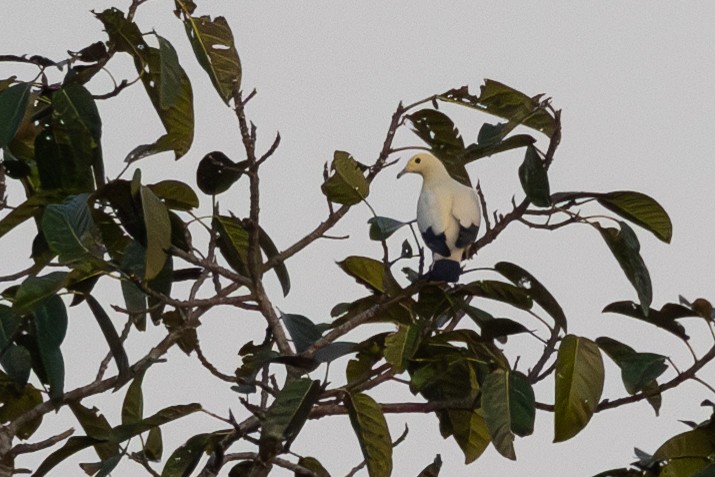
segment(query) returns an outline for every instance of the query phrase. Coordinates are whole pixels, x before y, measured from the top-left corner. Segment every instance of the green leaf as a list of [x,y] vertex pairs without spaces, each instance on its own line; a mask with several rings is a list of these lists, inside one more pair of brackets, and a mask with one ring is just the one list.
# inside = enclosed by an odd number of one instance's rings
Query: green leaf
[[0,148],[4,148],[14,137],[19,127],[25,112],[30,95],[31,83],[19,83],[1,91],[0,94]]
[[310,411],[319,398],[321,389],[320,382],[305,378],[301,378],[290,382],[283,388],[266,412],[261,434],[259,446],[259,453],[264,459],[273,457],[280,449],[280,443],[285,442],[287,447],[295,439],[308,418]]
[[604,382],[604,370],[602,358],[598,346],[588,339],[568,334],[561,342],[556,360],[555,381],[555,435],[554,442],[560,442],[570,439],[583,429],[591,418],[601,398]]
[[238,219],[234,217],[222,216],[215,216],[211,224],[218,234],[217,244],[221,253],[231,267],[242,276],[248,276],[247,263],[247,257],[249,238],[248,232]]
[[353,205],[358,203],[365,199],[369,193],[369,185],[358,164],[350,154],[344,151],[335,151],[333,161],[331,165],[332,175],[322,184],[321,189],[328,199],[332,202],[347,205]]
[[386,217],[375,216],[377,217],[372,217],[368,220],[368,224],[370,224],[369,235],[370,239],[378,241],[386,240],[388,238],[396,231],[407,224],[407,223]]
[[[147,296],[134,282],[122,277],[121,284],[122,292],[129,315],[133,322],[139,330],[144,330],[146,326]],[[145,249],[137,241],[132,240],[127,246],[124,252],[120,268],[126,274],[139,278],[144,277],[145,263]]]
[[[2,407],[0,407],[0,423],[8,423],[18,418],[43,402],[43,398],[40,390],[29,384],[23,386],[19,386],[14,382],[8,380],[8,376],[0,375],[0,387],[2,394],[0,400]],[[32,436],[42,423],[43,416],[41,415],[28,421],[17,430],[17,435],[20,439],[25,440]]]
[[514,435],[525,436],[533,433],[535,416],[535,396],[526,376],[521,373],[507,370],[496,369],[487,376],[482,385],[482,397],[481,401],[486,423],[496,449],[504,456],[515,461],[516,457],[513,445]]
[[[280,253],[279,252],[276,246],[270,237],[265,231],[264,229],[259,227],[259,245],[269,260]],[[290,291],[290,279],[287,268],[284,261],[280,261],[275,265],[274,270],[281,286],[284,297],[287,296]]]
[[123,346],[123,343],[109,317],[99,302],[92,295],[88,294],[85,297],[86,301],[96,320],[109,346],[112,355],[117,366],[120,384],[129,374],[129,361]]
[[161,473],[161,477],[188,477],[197,466],[209,443],[211,434],[206,433],[202,433],[189,438],[185,443],[174,451],[168,459]]
[[696,312],[684,306],[678,304],[670,303],[665,304],[659,311],[651,308],[645,314],[642,308],[635,303],[630,301],[621,301],[609,304],[603,309],[603,313],[608,312],[617,313],[638,319],[656,326],[665,330],[686,341],[690,338],[687,334],[683,325],[676,321],[678,318],[693,317],[698,316]]
[[389,335],[385,338],[385,343],[384,356],[386,361],[392,365],[396,373],[400,374],[406,369],[408,362],[412,357],[418,348],[420,337],[420,328],[414,324],[410,326],[400,326],[398,331]]
[[464,162],[465,164],[479,159],[510,150],[533,145],[536,141],[531,135],[525,134],[518,134],[506,138],[499,142],[492,144],[490,143],[485,145],[479,144],[471,144],[466,148]]
[[601,205],[624,218],[642,227],[651,232],[658,238],[666,243],[670,243],[672,236],[672,223],[667,213],[659,203],[647,195],[638,192],[628,191],[617,191],[609,193],[596,195],[596,198]]
[[94,446],[95,451],[100,459],[104,460],[120,454],[120,448],[118,443],[110,442],[109,439],[111,432],[111,427],[105,416],[102,415],[97,408],[88,408],[77,402],[71,402],[69,406],[87,436],[98,441]]
[[0,220],[0,238],[17,226],[29,219],[38,215],[44,208],[48,204],[61,201],[66,197],[66,193],[54,190],[52,191],[41,191],[37,192],[30,197],[11,211]]
[[465,458],[465,464],[470,464],[480,457],[487,447],[491,440],[487,425],[484,419],[477,410],[448,410],[448,418],[452,428],[451,430],[455,440],[464,454]]
[[335,341],[319,349],[313,354],[313,358],[320,363],[327,363],[335,360],[341,357],[352,353],[355,351],[357,344],[352,342]]
[[313,457],[301,457],[297,464],[312,471],[313,472],[310,476],[304,472],[298,471],[295,472],[294,477],[330,477],[329,473],[317,459]]
[[44,236],[52,251],[58,255],[60,263],[67,264],[79,264],[101,258],[102,254],[101,241],[99,231],[94,223],[89,209],[87,205],[88,194],[81,194],[69,197],[63,204],[51,204],[47,206],[42,217],[42,229]]
[[190,186],[182,182],[174,180],[165,180],[147,186],[156,196],[163,200],[166,206],[171,209],[188,211],[199,206],[199,200],[196,194]]
[[171,223],[166,206],[147,186],[140,186],[140,192],[144,222],[146,230],[146,250],[144,279],[150,280],[156,277],[162,270],[167,259],[167,251],[171,245]]
[[143,416],[143,399],[142,384],[144,376],[143,371],[133,379],[127,390],[122,406],[121,419],[122,417],[122,424],[135,424],[141,421]]
[[165,110],[175,105],[179,98],[182,86],[183,76],[182,78],[183,71],[179,64],[178,56],[170,42],[161,36],[156,35],[159,42],[159,54],[160,62],[159,77],[161,81],[159,88],[159,104],[161,109]]
[[556,325],[561,329],[567,330],[567,320],[562,308],[550,292],[531,274],[517,265],[507,262],[499,262],[494,266],[495,270],[501,274],[517,286],[527,292],[529,296],[553,318]]
[[608,337],[598,337],[596,342],[603,351],[621,368],[622,378],[627,392],[632,395],[640,391],[645,391],[646,387],[655,383],[657,385],[655,381],[669,367],[665,363],[666,357],[664,356],[652,353],[639,353],[629,346]]
[[118,51],[127,52],[133,57],[136,69],[148,95],[167,132],[153,143],[139,146],[129,153],[125,161],[132,162],[153,154],[165,151],[174,151],[176,160],[180,158],[188,151],[193,141],[194,125],[193,94],[189,78],[178,62],[176,52],[168,41],[160,38],[161,48],[150,47],[144,40],[137,26],[125,18],[123,13],[113,7],[95,15],[103,22],[112,43],[116,46]]
[[530,97],[523,93],[494,80],[486,79],[479,96],[470,94],[467,86],[450,90],[438,96],[439,100],[455,103],[497,116],[501,117],[518,124],[523,124],[543,133],[548,136],[552,135],[555,129],[555,119],[539,101],[541,95]]
[[206,194],[211,195],[216,195],[224,192],[230,188],[241,176],[245,171],[247,167],[247,160],[240,164],[232,162],[222,151],[214,151],[205,155],[198,164],[196,175],[196,181],[200,190]]
[[[63,187],[89,191],[94,190],[94,179],[95,173],[101,178],[104,173],[101,144],[101,136],[102,122],[94,99],[89,91],[83,85],[71,83],[52,94],[52,121],[50,129],[56,145],[60,150],[59,159],[66,163],[60,167],[63,177],[60,182]],[[38,160],[38,168],[42,165]]]
[[191,17],[193,9],[188,6],[186,1],[176,0],[177,17],[180,11],[183,23],[197,59],[202,67],[208,74],[214,86],[221,97],[227,105],[234,91],[240,88],[242,72],[240,61],[234,42],[233,35],[225,17],[216,17],[213,21],[209,16]]
[[294,344],[297,353],[302,353],[312,345],[316,341],[322,337],[322,332],[312,321],[304,316],[295,314],[285,314],[281,313],[281,318]]
[[491,280],[474,281],[459,288],[460,291],[469,295],[487,298],[504,302],[520,309],[527,310],[531,309],[533,305],[533,301],[527,292],[522,288],[507,283]]
[[[715,451],[715,434],[710,426],[691,430],[677,435],[669,439],[658,448],[652,457],[658,461],[673,461],[684,460],[690,458],[699,458],[700,466],[696,471],[705,467],[709,462],[709,458]],[[665,474],[676,476],[686,474],[673,474]]]
[[79,436],[75,437],[70,437],[61,448],[51,453],[40,465],[34,472],[33,477],[43,477],[49,473],[52,469],[66,459],[78,452],[94,445],[101,444],[106,441],[102,439],[98,439],[87,436]]
[[546,165],[540,156],[535,146],[529,145],[526,149],[525,159],[519,169],[519,175],[522,187],[529,201],[535,205],[541,207],[547,207],[551,204],[550,193],[550,189]]
[[[30,352],[24,347],[13,342],[20,328],[21,322],[21,317],[12,311],[12,309],[4,305],[0,305],[0,351],[0,363],[10,379],[16,383],[22,385],[26,384],[30,376],[32,362]],[[1,413],[4,408],[0,408]]]
[[64,383],[65,373],[64,362],[60,347],[66,333],[68,323],[68,319],[64,302],[56,294],[42,301],[39,305],[35,306],[33,311],[37,344],[41,361],[50,389],[49,395],[54,400],[61,399],[64,391]]
[[112,431],[112,442],[123,442],[142,433],[146,432],[154,428],[196,412],[202,409],[201,405],[196,403],[189,404],[170,406],[159,411],[153,415],[133,424],[123,424],[116,427]]
[[395,294],[400,288],[394,278],[380,261],[368,257],[350,256],[341,262],[338,262],[338,266],[346,273],[354,278],[359,283],[378,293]]
[[363,456],[366,462],[368,471],[370,477],[389,477],[392,472],[392,442],[385,418],[379,405],[368,395],[361,393],[352,393],[346,403],[351,423],[359,442]]
[[157,462],[161,460],[163,452],[163,444],[161,428],[159,427],[155,427],[149,430],[143,450],[144,454],[148,460]]
[[13,308],[16,312],[21,314],[33,310],[40,303],[47,298],[56,294],[62,288],[67,284],[68,272],[61,272],[57,271],[40,277],[29,277],[25,279],[19,287],[14,298]]
[[442,462],[440,454],[437,454],[433,462],[423,469],[417,477],[438,477],[440,471],[442,466]]
[[652,286],[650,276],[646,266],[640,254],[640,244],[633,230],[624,222],[619,222],[620,230],[614,228],[597,226],[598,229],[627,277],[637,292],[642,310],[647,315],[652,299]]
[[471,187],[471,181],[465,167],[465,145],[459,132],[450,118],[442,112],[431,109],[423,109],[407,116],[413,126],[411,130],[429,145],[434,155],[441,160],[452,177],[461,183]]

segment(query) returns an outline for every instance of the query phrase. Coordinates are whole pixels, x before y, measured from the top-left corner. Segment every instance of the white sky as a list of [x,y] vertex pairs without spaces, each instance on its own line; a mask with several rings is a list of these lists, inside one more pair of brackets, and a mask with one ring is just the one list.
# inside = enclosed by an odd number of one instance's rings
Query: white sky
[[[498,80],[528,94],[546,93],[563,112],[563,140],[550,173],[552,192],[571,190],[638,190],[654,197],[668,210],[675,226],[672,244],[666,245],[639,229],[642,251],[654,284],[654,307],[677,300],[678,296],[715,298],[712,278],[715,265],[712,137],[715,130],[715,55],[715,6],[707,2],[638,2],[243,2],[214,1],[197,13],[226,16],[233,30],[244,69],[243,87],[258,90],[247,111],[258,127],[260,147],[266,148],[278,129],[284,139],[278,152],[266,167],[263,185],[263,225],[281,249],[291,244],[324,219],[327,210],[320,189],[322,167],[336,149],[347,150],[363,163],[372,163],[380,150],[391,114],[400,100],[408,103],[467,83],[476,92],[484,77]],[[650,453],[667,438],[686,429],[677,419],[700,421],[709,416],[698,404],[708,395],[704,387],[689,383],[665,394],[660,419],[643,402],[597,415],[582,433],[566,443],[554,444],[551,415],[538,412],[535,435],[516,441],[517,462],[506,461],[492,448],[468,468],[454,441],[440,439],[434,416],[391,416],[388,421],[395,438],[409,422],[411,435],[395,452],[395,476],[414,476],[440,452],[445,463],[441,475],[590,475],[632,462],[634,445]],[[474,260],[473,266],[489,266],[504,259],[518,263],[538,277],[560,301],[569,319],[569,331],[592,339],[607,334],[643,351],[671,354],[681,369],[691,364],[679,340],[628,318],[600,313],[611,302],[636,296],[600,237],[586,226],[551,233],[533,231],[516,224]],[[177,164],[167,154],[140,161],[145,182],[177,177],[193,185],[196,163],[206,152],[219,149],[238,161],[243,158],[235,120],[194,60],[180,22],[172,15],[172,2],[154,0],[141,7],[137,19],[142,31],[155,30],[174,44],[194,86],[197,117],[196,139],[190,152]],[[276,282],[269,289],[282,311],[304,314],[315,321],[327,321],[332,303],[352,300],[365,293],[333,264],[351,254],[380,257],[379,246],[367,239],[368,209],[358,205],[332,234],[350,234],[350,240],[320,242],[288,263],[294,290],[283,300]],[[49,2],[5,2],[0,20],[1,53],[28,53],[63,59],[66,49],[76,50],[105,37],[89,10],[102,11],[111,1]],[[151,369],[146,377],[146,415],[166,405],[198,400],[215,413],[240,412],[237,395],[220,384],[215,388],[195,360],[172,351],[169,362]],[[136,145],[152,141],[162,133],[160,124],[139,84],[103,105],[105,165],[110,178],[120,171],[125,154]],[[361,460],[346,417],[310,422],[294,446],[296,452],[317,455],[334,475],[343,475]],[[199,329],[205,353],[229,374],[237,366],[236,349],[248,339],[261,340],[263,325],[257,318],[224,309]],[[97,369],[81,365],[107,352],[96,325],[83,309],[72,310],[69,335],[63,347],[68,368],[68,389],[87,382]],[[508,154],[478,161],[468,168],[472,178],[481,180],[490,209],[506,209],[512,195],[522,197],[516,172],[522,157]],[[413,218],[420,181],[413,177],[395,181],[396,166],[373,182],[370,201],[379,214],[405,220]],[[223,427],[202,415],[165,429],[165,456],[190,435]],[[494,119],[447,107],[469,143],[474,141],[481,122]],[[30,253],[24,237],[17,231],[18,250],[2,250],[3,275],[27,266],[14,258]],[[522,356],[522,366],[534,357],[536,341],[516,337],[506,345],[509,357]],[[240,215],[247,206],[245,183],[240,182],[219,201]],[[617,368],[608,359],[605,397],[616,398],[625,394]],[[686,323],[701,354],[709,345],[702,323]],[[76,462],[97,460],[90,450],[56,470],[56,475],[77,475]],[[108,67],[119,80],[128,74],[129,58],[119,56]],[[64,410],[64,420],[33,436],[33,441],[74,425]],[[155,343],[160,334],[150,333],[129,345],[130,356],[138,358],[142,343]],[[110,422],[117,424],[123,390],[111,399]],[[0,78],[34,69],[0,63]],[[552,402],[552,381],[536,389],[539,402]],[[372,394],[390,403],[411,398],[408,392]],[[102,75],[89,88],[100,94],[112,88],[107,76]],[[396,141],[397,146],[420,145],[417,137],[403,132]],[[136,464],[126,463],[114,475],[138,475]],[[116,284],[103,299],[122,305]],[[208,213],[209,198],[202,197],[203,213]],[[702,377],[713,380],[712,366]],[[333,368],[344,369],[344,359]]]

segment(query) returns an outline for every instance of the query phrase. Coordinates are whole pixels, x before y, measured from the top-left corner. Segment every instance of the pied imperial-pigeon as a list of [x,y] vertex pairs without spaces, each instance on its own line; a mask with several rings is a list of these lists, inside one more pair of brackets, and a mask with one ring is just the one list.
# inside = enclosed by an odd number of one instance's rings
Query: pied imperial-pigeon
[[476,240],[481,219],[481,212],[478,198],[474,190],[451,177],[441,160],[427,152],[422,152],[411,157],[403,170],[398,174],[398,178],[407,173],[415,173],[422,176],[423,182],[417,205],[417,225],[426,245],[433,253],[433,264],[426,278],[435,281],[457,282],[461,273],[460,261],[464,258],[464,250]]

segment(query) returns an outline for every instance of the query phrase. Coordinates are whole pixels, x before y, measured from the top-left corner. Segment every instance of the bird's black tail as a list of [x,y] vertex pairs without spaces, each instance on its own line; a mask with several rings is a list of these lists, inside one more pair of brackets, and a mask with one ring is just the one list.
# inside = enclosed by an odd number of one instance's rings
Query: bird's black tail
[[462,272],[461,267],[459,262],[449,259],[435,260],[431,269],[427,275],[428,280],[434,281],[457,282]]

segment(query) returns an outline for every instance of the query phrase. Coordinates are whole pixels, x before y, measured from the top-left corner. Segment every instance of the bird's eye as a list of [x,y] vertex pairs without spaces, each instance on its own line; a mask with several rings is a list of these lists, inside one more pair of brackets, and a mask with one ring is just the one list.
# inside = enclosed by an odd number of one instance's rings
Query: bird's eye
[[421,158],[416,158],[415,161],[416,164],[419,164],[421,162]]

